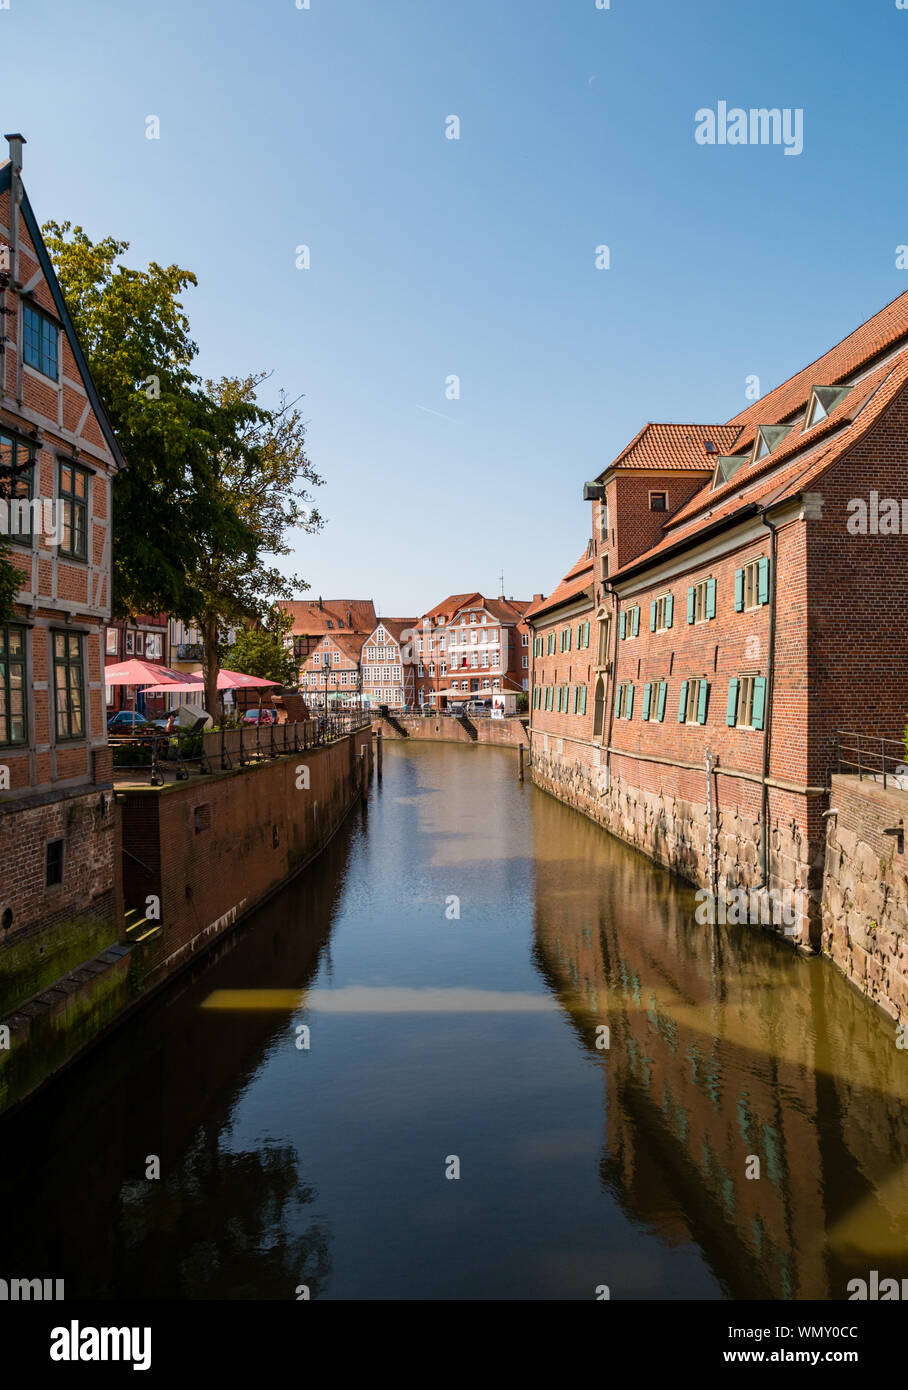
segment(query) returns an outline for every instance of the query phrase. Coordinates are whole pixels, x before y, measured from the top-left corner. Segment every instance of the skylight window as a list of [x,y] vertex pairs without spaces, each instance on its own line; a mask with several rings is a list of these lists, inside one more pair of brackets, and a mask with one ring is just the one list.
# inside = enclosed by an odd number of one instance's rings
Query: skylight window
[[808,430],[826,418],[833,409],[848,395],[851,388],[847,387],[823,386],[813,386],[808,402],[803,429]]

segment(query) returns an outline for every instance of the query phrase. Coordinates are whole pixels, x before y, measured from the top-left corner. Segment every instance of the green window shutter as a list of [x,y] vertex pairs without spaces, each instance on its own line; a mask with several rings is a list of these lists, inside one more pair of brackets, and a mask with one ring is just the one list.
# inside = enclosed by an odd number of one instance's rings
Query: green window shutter
[[622,686],[618,685],[616,689],[615,708],[614,714],[616,718],[620,717],[621,713],[622,690]]
[[685,722],[688,690],[688,681],[683,681],[681,685],[678,713],[678,722]]
[[566,648],[569,652],[572,648],[572,629],[567,627],[566,632]]
[[650,630],[655,632],[656,622],[656,601],[651,599],[650,608]]
[[639,634],[640,613],[640,608],[638,604],[633,611],[633,635],[636,636]]
[[663,722],[665,708],[667,687],[666,681],[662,681],[659,688],[657,712],[657,718],[659,722]]
[[587,707],[587,686],[581,686],[581,714],[585,715]]
[[763,729],[764,723],[766,680],[761,677],[754,680],[753,709],[753,728],[758,729]]
[[627,610],[622,610],[621,615],[620,631],[621,639],[624,640],[626,636],[626,630]]
[[714,618],[716,613],[716,580],[714,576],[707,581],[706,598],[706,615],[708,619]]
[[764,604],[768,601],[769,591],[769,562],[768,558],[764,557],[758,561],[758,600],[760,604]]
[[699,684],[697,716],[697,722],[702,725],[706,722],[706,712],[708,687],[708,683],[704,680],[700,680]]
[[626,714],[626,718],[631,720],[634,700],[634,687],[632,684],[627,687]]
[[690,586],[688,590],[687,609],[687,620],[688,624],[694,623],[695,609],[695,590],[694,586]]
[[743,611],[744,605],[744,570],[739,568],[735,573],[735,611]]
[[738,678],[731,678],[729,683],[726,722],[728,726],[735,726],[736,722],[737,706],[739,683]]
[[584,640],[584,647],[589,649],[590,641],[590,622],[589,620],[585,623]]
[[671,628],[673,624],[673,595],[669,594],[666,599],[665,612],[665,620],[667,628]]
[[579,712],[579,703],[580,689],[579,685],[574,687],[573,708],[573,713],[576,714]]
[[650,715],[651,694],[652,688],[651,683],[647,682],[644,686],[642,712],[642,719],[648,722]]

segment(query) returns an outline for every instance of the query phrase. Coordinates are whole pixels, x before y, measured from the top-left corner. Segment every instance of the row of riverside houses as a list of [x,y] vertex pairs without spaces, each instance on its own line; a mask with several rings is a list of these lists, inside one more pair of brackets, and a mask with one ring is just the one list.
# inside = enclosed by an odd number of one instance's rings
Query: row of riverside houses
[[474,592],[454,595],[419,618],[377,618],[372,601],[348,600],[289,601],[281,605],[294,621],[291,639],[300,664],[300,688],[313,708],[347,707],[411,709],[490,701],[493,694],[529,692],[529,630],[522,617],[528,603],[505,598],[491,599]]
[[[22,577],[12,618],[0,628],[0,944],[5,948],[0,980],[0,1005],[44,982],[27,978],[26,959],[43,961],[44,978],[52,980],[117,941],[112,757],[106,733],[104,631],[110,617],[112,478],[124,462],[89,372],[21,178],[23,137],[9,135],[9,160],[0,165],[0,492],[5,522],[11,497],[35,503],[29,530],[9,535],[11,556]],[[63,523],[49,532],[41,523],[44,503],[59,510]]]
[[908,299],[905,293],[823,356],[724,424],[648,424],[583,493],[592,506],[592,540],[553,593],[534,602],[527,614],[533,633],[531,739],[533,780],[621,837],[710,891],[738,888],[791,895],[798,920],[784,932],[806,950],[819,949],[821,889],[829,776],[834,769],[837,729],[901,740],[908,706],[907,516],[908,450]]
[[530,602],[502,597],[491,599],[474,592],[451,596],[422,616],[416,634],[415,650],[417,699],[420,705],[440,706],[471,701],[488,702],[493,694],[519,694],[530,691],[529,627],[523,618]]

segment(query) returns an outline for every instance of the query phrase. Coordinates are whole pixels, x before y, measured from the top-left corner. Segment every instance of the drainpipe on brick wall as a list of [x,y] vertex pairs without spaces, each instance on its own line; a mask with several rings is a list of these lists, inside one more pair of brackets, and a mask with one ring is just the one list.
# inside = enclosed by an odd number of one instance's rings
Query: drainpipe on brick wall
[[768,780],[770,768],[770,742],[774,689],[774,643],[776,619],[776,604],[777,528],[764,511],[760,518],[771,534],[770,576],[769,647],[767,667],[767,682],[764,712],[761,813],[762,823],[761,848],[761,864],[762,880],[758,888],[768,888],[769,794]]

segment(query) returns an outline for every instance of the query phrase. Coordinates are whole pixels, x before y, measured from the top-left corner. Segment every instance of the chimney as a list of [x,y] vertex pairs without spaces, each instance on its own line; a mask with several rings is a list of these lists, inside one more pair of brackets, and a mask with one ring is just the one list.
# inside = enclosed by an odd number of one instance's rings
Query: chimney
[[323,611],[323,601],[322,596],[319,596],[318,604],[320,612],[321,611]]
[[538,593],[533,595],[533,603],[543,600],[543,593]]
[[351,610],[347,608],[346,613],[346,617],[347,627],[352,630],[352,617]]
[[19,133],[9,133],[4,136],[8,143],[9,149],[9,155],[13,168],[13,174],[17,176],[21,173],[22,165],[22,148],[26,141],[25,137]]

